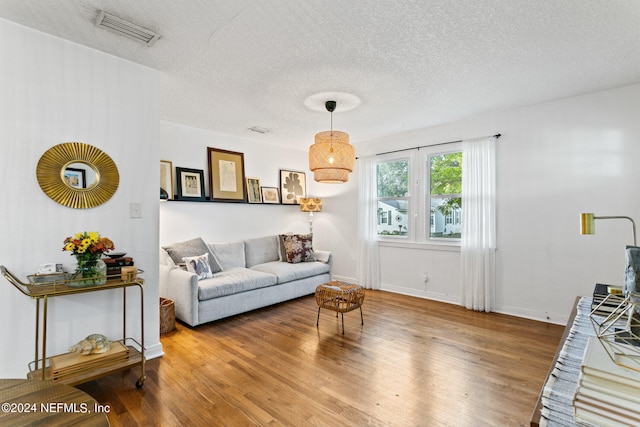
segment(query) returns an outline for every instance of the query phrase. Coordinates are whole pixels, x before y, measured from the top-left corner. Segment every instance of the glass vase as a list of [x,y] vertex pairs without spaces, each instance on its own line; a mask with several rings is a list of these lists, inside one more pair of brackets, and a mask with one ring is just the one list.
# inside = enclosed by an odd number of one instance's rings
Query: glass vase
[[73,287],[84,287],[102,285],[106,283],[107,279],[107,267],[104,261],[100,258],[101,254],[97,256],[85,257],[77,257],[78,266],[68,282],[68,286]]

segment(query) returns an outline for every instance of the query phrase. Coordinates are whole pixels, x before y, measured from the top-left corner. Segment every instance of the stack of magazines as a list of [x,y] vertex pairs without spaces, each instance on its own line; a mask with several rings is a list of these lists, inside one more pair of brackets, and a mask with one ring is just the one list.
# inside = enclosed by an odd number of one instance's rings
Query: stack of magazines
[[579,383],[574,398],[574,413],[576,421],[591,426],[635,426],[640,425],[640,372],[615,363],[597,338],[591,336],[587,344],[581,368]]

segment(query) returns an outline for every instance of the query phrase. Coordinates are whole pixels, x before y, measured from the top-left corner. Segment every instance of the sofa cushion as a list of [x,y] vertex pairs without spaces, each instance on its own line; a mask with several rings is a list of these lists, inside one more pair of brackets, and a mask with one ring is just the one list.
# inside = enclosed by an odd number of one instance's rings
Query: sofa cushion
[[200,237],[185,241],[176,243],[162,247],[169,255],[176,265],[180,264],[184,261],[181,258],[199,256],[205,253],[208,253],[208,260],[211,272],[214,273],[221,271],[222,269],[206,244]]
[[198,276],[198,280],[200,280],[213,277],[209,264],[208,259],[208,253],[203,253],[205,254],[199,256],[193,257],[183,257],[182,259],[185,263],[188,272],[194,273]]
[[278,282],[275,275],[244,268],[232,268],[215,274],[213,278],[203,280],[198,283],[198,299],[202,301],[210,299],[243,292],[274,285]]
[[277,283],[279,284],[310,277],[330,272],[330,265],[322,262],[312,262],[298,263],[294,264],[285,262],[277,261],[256,265],[250,269],[253,270],[271,274],[277,276]]
[[228,270],[234,268],[242,268],[246,267],[244,244],[243,240],[234,242],[208,245],[220,264],[221,270]]
[[245,240],[245,247],[246,267],[249,268],[255,265],[279,260],[278,247],[278,237],[274,235],[265,237]]
[[292,235],[284,235],[283,239],[286,251],[287,258],[287,262],[292,263],[309,262],[316,261],[312,245],[312,234],[306,234],[304,235],[298,234]]

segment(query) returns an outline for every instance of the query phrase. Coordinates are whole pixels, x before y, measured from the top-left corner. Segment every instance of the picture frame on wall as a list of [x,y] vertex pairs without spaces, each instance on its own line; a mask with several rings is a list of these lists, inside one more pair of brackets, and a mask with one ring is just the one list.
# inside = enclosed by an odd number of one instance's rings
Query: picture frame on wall
[[251,177],[246,178],[247,197],[249,203],[262,203],[260,180],[259,178]]
[[262,200],[264,204],[280,204],[279,192],[277,187],[261,187]]
[[303,172],[288,170],[284,170],[280,169],[280,186],[281,204],[291,204],[295,205],[299,204],[299,199],[306,197],[306,174]]
[[211,200],[217,201],[236,202],[247,202],[247,197],[244,166],[244,157],[243,153],[236,152],[208,147],[207,149],[209,173],[209,180]]
[[204,174],[203,170],[178,167],[176,169],[177,199],[182,200],[201,201],[206,200],[204,186]]
[[172,161],[162,160],[160,162],[160,193],[165,192],[169,200],[174,199],[173,184],[173,170]]
[[86,188],[86,172],[84,169],[67,167],[64,172],[64,179],[66,184],[73,188]]

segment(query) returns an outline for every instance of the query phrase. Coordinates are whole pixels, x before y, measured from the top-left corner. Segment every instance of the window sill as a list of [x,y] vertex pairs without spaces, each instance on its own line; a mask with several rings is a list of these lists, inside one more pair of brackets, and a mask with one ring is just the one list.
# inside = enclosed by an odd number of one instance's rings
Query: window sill
[[460,252],[460,242],[454,242],[431,243],[421,242],[395,241],[386,239],[378,239],[378,246],[383,247],[400,248],[422,250],[444,251],[455,252]]

